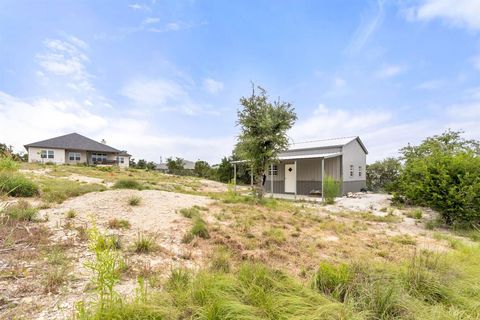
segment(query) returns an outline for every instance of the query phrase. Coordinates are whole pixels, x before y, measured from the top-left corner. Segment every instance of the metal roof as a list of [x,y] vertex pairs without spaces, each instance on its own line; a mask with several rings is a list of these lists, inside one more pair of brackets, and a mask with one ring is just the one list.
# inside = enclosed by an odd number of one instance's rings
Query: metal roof
[[301,142],[292,143],[289,147],[287,151],[299,150],[308,149],[317,149],[324,148],[341,147],[355,140],[359,143],[364,151],[368,154],[368,152],[366,148],[361,140],[358,136],[353,136],[351,137],[345,137],[328,139],[316,140]]
[[334,157],[339,156],[343,153],[340,152],[335,153],[318,154],[302,155],[295,155],[287,156],[289,155],[283,156],[279,156],[278,159],[281,160],[293,160],[306,159],[325,158],[330,158]]
[[92,151],[97,152],[107,152],[118,153],[122,151],[96,141],[76,133],[69,134],[53,138],[28,144],[24,146],[27,150],[29,147],[50,148],[63,149]]

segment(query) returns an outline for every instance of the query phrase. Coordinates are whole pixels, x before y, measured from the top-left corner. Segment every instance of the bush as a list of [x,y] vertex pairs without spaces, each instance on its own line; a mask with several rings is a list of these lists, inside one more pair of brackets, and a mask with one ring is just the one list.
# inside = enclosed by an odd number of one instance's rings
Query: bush
[[337,198],[340,194],[341,185],[339,181],[334,180],[334,178],[330,176],[326,175],[323,182],[323,194],[324,202],[327,204],[333,204],[336,196]]
[[20,174],[3,172],[4,173],[0,173],[0,194],[4,194],[16,197],[31,197],[36,195],[39,193],[38,186],[24,176]]
[[401,164],[399,160],[394,158],[386,158],[386,159],[379,161],[374,162],[373,164],[367,165],[366,169],[367,189],[373,191],[381,191],[390,192],[394,190],[401,170]]
[[116,181],[112,188],[119,189],[133,189],[140,190],[144,189],[143,185],[137,181],[132,179],[121,179],[117,181]]
[[411,146],[401,149],[405,160],[405,166],[399,179],[399,185],[397,197],[411,204],[429,206],[439,211],[443,219],[447,224],[462,223],[480,224],[480,157],[475,146],[479,142],[466,141],[460,137],[460,133],[448,131],[442,135],[426,139],[418,146]]

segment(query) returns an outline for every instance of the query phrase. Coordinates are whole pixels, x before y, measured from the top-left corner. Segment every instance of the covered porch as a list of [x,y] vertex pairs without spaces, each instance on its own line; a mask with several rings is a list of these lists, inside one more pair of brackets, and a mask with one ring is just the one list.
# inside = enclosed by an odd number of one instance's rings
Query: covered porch
[[[305,200],[323,199],[324,181],[324,177],[330,176],[337,181],[342,181],[342,152],[335,153],[313,154],[281,155],[278,163],[269,165],[269,171],[265,173],[266,177],[265,182],[263,186],[266,193],[270,193],[272,197],[282,198],[284,197],[296,199],[305,198]],[[243,161],[234,161],[234,186],[236,186],[236,180],[237,164],[247,162]],[[253,185],[253,178],[251,175],[251,185]]]

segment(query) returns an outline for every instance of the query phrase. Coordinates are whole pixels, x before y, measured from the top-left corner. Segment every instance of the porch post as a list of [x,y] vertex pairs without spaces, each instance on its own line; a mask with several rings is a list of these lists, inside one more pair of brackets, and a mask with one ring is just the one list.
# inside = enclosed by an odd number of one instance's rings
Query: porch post
[[237,167],[236,169],[236,163],[234,163],[234,175],[233,179],[234,185],[234,191],[236,194],[236,175],[237,169],[236,171]]
[[294,163],[295,180],[295,193],[294,198],[296,201],[297,195],[297,160],[295,160]]
[[326,201],[325,200],[324,193],[324,179],[325,175],[324,166],[324,158],[322,158],[321,167],[321,175],[322,181],[321,185],[322,197],[322,202]]
[[273,199],[273,184],[274,186],[273,181],[273,164],[271,164],[270,167],[270,171],[271,187],[271,196]]
[[251,178],[250,181],[251,188],[253,189],[253,165],[251,165],[250,178]]

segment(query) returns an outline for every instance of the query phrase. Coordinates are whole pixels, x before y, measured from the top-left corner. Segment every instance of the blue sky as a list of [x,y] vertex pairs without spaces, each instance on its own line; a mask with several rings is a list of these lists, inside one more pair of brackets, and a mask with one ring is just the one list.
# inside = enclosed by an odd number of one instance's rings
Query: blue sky
[[480,139],[480,0],[360,1],[356,0],[320,1],[165,1],[159,0],[129,1],[24,1],[3,0],[0,4],[0,140],[21,150],[23,144],[71,132],[77,132],[129,151],[134,157],[157,161],[160,157],[179,156],[193,160],[204,159],[214,163],[231,152],[239,129],[235,124],[239,97],[251,93],[251,81],[266,88],[273,99],[279,98],[294,103],[299,119],[289,134],[293,141],[360,135],[370,151],[368,162],[396,154],[397,149],[448,129],[463,129],[468,137]]

